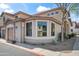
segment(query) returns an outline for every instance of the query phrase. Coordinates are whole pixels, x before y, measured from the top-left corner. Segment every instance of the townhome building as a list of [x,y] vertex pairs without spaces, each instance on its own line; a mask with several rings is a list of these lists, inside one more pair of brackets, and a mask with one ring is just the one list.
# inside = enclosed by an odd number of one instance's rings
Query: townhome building
[[[57,41],[58,39],[58,35],[61,31],[62,20],[63,10],[62,12],[61,8],[54,8],[56,9],[52,9],[47,11],[40,12],[36,14],[32,15],[30,15],[21,11],[17,12],[13,14],[7,13],[8,12],[3,12],[1,15],[0,24],[1,24],[3,25],[0,25],[1,33],[1,38],[2,36],[5,40],[10,41],[15,40],[17,42],[24,42],[34,44],[40,44],[44,43],[44,44],[48,43],[52,43],[53,41]],[[69,18],[70,16],[68,11],[67,14],[65,21],[64,19],[64,25],[63,23],[64,29],[63,27],[64,31],[64,32],[69,33],[71,32],[71,28],[70,30],[71,24],[71,19]]]

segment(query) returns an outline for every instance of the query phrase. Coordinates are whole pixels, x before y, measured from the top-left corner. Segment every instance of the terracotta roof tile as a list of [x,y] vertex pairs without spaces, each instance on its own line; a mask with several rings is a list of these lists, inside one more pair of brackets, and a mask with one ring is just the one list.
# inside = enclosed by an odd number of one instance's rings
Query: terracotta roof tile
[[55,8],[50,10],[40,12],[33,15],[38,15],[48,12],[58,10],[62,10],[59,8]]

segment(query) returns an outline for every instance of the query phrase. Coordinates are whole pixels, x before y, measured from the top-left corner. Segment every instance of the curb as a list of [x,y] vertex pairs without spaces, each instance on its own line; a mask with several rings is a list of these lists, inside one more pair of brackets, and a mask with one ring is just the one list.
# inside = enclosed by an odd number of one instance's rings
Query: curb
[[11,46],[22,49],[23,50],[30,52],[37,55],[38,56],[46,56],[42,54],[42,53],[34,51],[34,50],[27,48],[25,48],[21,46],[15,45],[10,43],[4,42],[0,42],[6,44],[10,46]]

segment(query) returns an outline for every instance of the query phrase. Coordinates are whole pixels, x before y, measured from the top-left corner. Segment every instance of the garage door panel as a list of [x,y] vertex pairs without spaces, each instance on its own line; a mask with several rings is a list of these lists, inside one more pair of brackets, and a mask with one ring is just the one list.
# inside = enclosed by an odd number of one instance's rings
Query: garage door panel
[[13,28],[8,28],[8,38],[9,40],[13,40]]

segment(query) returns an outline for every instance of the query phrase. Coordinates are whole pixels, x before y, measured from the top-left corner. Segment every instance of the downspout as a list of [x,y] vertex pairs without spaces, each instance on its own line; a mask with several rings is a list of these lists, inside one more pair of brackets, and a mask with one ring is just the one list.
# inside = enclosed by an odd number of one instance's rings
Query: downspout
[[64,19],[63,21],[64,17],[64,12],[63,14],[62,20],[61,31],[61,40],[63,43],[64,39],[64,24],[63,26]]
[[21,28],[21,42],[22,44],[23,40],[22,33],[23,35],[22,30],[22,22],[20,22]]
[[16,41],[15,38],[15,31],[16,27],[15,26],[15,22],[13,22],[14,26],[14,41]]
[[24,38],[23,42],[25,42],[25,37],[26,31],[25,30],[26,26],[25,28],[26,23],[24,21],[23,33],[23,40]]

